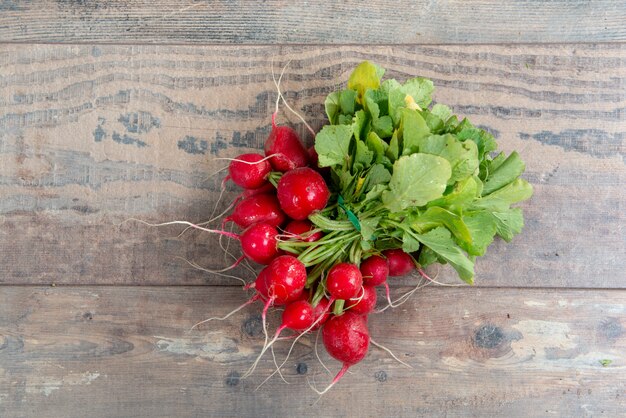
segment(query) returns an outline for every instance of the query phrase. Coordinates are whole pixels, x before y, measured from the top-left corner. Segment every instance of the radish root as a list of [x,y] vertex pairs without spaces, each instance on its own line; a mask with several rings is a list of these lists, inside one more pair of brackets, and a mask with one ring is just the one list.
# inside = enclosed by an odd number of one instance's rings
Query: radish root
[[[186,259],[183,257],[177,256],[174,258],[177,258],[182,260],[186,262],[192,267],[199,270],[209,273],[214,274],[225,277],[232,278],[236,279],[240,281],[244,284],[244,286],[248,286],[245,280],[239,277],[232,275],[221,273],[225,270],[212,270],[202,267],[196,263]],[[243,288],[246,289],[245,287]]]
[[[310,133],[315,137],[316,133],[301,115],[292,108],[288,103],[284,97],[280,89],[280,83],[284,73],[286,69],[289,65],[292,60],[289,60],[285,65],[282,70],[278,81],[276,81],[275,76],[273,69],[273,60],[272,63],[272,78],[278,93],[278,98],[277,96],[275,115],[278,113],[278,104],[281,99],[286,107],[291,112],[301,120],[304,124]],[[274,124],[275,117],[273,115],[272,122]]]
[[272,306],[275,299],[274,297],[268,299],[264,307],[262,314],[262,325],[265,338],[264,344],[264,348],[250,368],[243,374],[241,378],[245,378],[249,376],[253,373],[266,350],[267,350],[268,342],[269,339],[267,327],[267,313],[270,306]]
[[151,223],[135,218],[130,218],[123,221],[120,226],[125,223],[129,221],[134,221],[153,227],[157,227],[173,225],[185,225],[205,232],[214,233],[226,236],[239,240],[239,236],[231,232],[220,230],[211,229],[205,228],[187,221],[181,221],[179,220],[160,223]]
[[399,297],[394,301],[392,302],[389,295],[389,288],[387,283],[385,282],[386,291],[387,293],[388,305],[381,309],[375,312],[380,314],[389,308],[396,308],[407,302],[412,295],[417,291],[431,284],[437,284],[443,286],[451,286],[455,287],[460,286],[464,286],[466,285],[447,284],[436,281],[436,279],[441,271],[438,270],[434,278],[430,278],[421,268],[417,270],[421,277],[419,282],[415,287]]
[[195,324],[188,330],[191,331],[200,325],[208,322],[214,320],[225,320],[234,314],[238,312],[247,306],[253,303],[257,300],[259,299],[259,295],[255,293],[255,295],[243,304],[224,316],[222,317],[214,317],[206,319]]
[[298,335],[294,340],[289,349],[286,357],[281,364],[277,368],[266,380],[268,380],[275,374],[285,365],[289,358],[296,344],[302,336],[307,335],[309,331],[310,331],[322,320],[332,304],[333,303],[329,303],[326,311],[320,314],[318,318],[305,330]]
[[313,386],[310,382],[308,382],[310,387],[321,397],[322,396],[326,393],[341,379],[348,370],[350,366],[351,365],[345,364],[344,364],[341,369],[337,374],[329,385],[322,391],[320,391]]
[[[268,160],[275,156],[281,155],[279,154],[271,154],[258,161],[247,161],[236,158],[222,157],[215,158],[212,160],[223,160],[240,162],[241,163],[251,165],[255,165]],[[222,170],[226,168],[229,168],[225,166]]]
[[398,362],[407,367],[411,369],[413,369],[413,367],[407,363],[399,359],[391,350],[384,346],[378,343],[371,338],[370,337],[370,342],[377,347],[385,351],[394,359]]
[[317,334],[316,332],[316,337],[314,347],[314,351],[317,359],[322,366],[328,373],[328,374],[332,374],[332,373],[329,369],[324,363],[321,359],[318,352],[317,348],[318,344],[319,336],[321,332],[321,330],[318,330]]

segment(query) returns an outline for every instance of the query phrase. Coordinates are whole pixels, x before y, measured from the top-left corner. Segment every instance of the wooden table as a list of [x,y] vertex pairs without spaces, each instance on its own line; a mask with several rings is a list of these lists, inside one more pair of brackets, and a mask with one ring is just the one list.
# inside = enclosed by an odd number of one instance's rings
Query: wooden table
[[[436,416],[624,416],[626,400],[626,1],[393,1],[324,3],[115,1],[87,2],[0,0],[0,417],[388,416],[393,417]],[[228,264],[214,237],[192,231],[178,237],[179,228],[152,228],[123,220],[132,217],[157,222],[175,219],[205,221],[216,205],[225,158],[263,147],[276,95],[270,73],[289,62],[283,82],[286,99],[317,129],[324,124],[323,98],[345,82],[352,67],[365,58],[381,64],[398,80],[419,74],[435,80],[435,98],[494,134],[505,151],[518,149],[527,164],[526,178],[535,186],[535,196],[524,205],[526,229],[507,246],[498,240],[478,265],[475,287],[427,287],[402,307],[371,318],[371,334],[413,368],[409,370],[377,348],[320,401],[307,382],[323,386],[331,379],[314,355],[314,339],[300,343],[282,371],[290,386],[275,377],[254,391],[274,367],[268,355],[251,378],[239,379],[263,345],[257,305],[224,320],[190,332],[191,325],[208,316],[225,314],[246,298],[235,280],[193,269],[183,258],[212,270]],[[293,125],[309,144],[314,139],[289,112],[280,112],[279,121]],[[237,192],[230,185],[216,209],[224,208]],[[451,270],[441,269],[438,278],[447,283],[457,283]],[[321,353],[323,361],[334,373],[340,365]],[[392,291],[400,294],[414,279],[399,282]],[[288,345],[280,345],[275,354],[283,359]],[[252,273],[240,268],[236,273],[249,279]]]

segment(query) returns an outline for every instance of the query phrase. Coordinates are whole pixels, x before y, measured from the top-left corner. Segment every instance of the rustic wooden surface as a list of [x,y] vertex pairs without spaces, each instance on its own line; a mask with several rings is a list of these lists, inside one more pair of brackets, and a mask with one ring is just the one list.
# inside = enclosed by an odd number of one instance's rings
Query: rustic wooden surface
[[[250,378],[239,379],[254,359],[263,342],[256,305],[224,321],[188,333],[187,328],[207,315],[224,312],[242,301],[240,290],[232,287],[23,287],[5,286],[0,295],[0,415],[4,417],[38,417],[45,406],[46,416],[185,417],[219,416],[332,417],[498,416],[517,417],[550,416],[619,416],[626,408],[626,331],[626,290],[585,291],[568,289],[511,291],[471,288],[459,289],[427,288],[402,307],[370,318],[372,337],[414,368],[407,369],[376,348],[332,391],[319,400],[306,381],[322,386],[331,380],[314,355],[314,338],[299,344],[283,369],[290,386],[275,377],[255,392],[274,367],[269,355]],[[322,352],[321,358],[334,373],[340,365]],[[283,359],[289,346],[284,341],[276,351],[277,358]]]
[[[626,1],[452,1],[303,3],[289,2],[42,1],[0,0],[0,417],[14,417],[395,416],[618,417],[626,412],[626,191],[626,42]],[[495,243],[477,265],[477,287],[423,289],[401,308],[370,318],[373,337],[414,367],[408,370],[376,348],[332,391],[319,400],[306,381],[322,386],[331,379],[314,355],[312,340],[299,344],[283,371],[291,386],[276,377],[255,391],[274,366],[268,355],[252,377],[239,379],[263,344],[257,306],[247,308],[227,320],[189,332],[188,327],[207,316],[225,314],[246,299],[237,282],[193,269],[181,257],[214,269],[227,263],[214,238],[194,231],[179,237],[180,228],[151,228],[123,220],[132,217],[158,222],[176,219],[199,221],[209,218],[217,199],[225,161],[215,159],[261,148],[269,129],[275,93],[270,74],[291,59],[283,83],[286,98],[317,129],[324,123],[322,99],[345,82],[352,67],[364,58],[386,66],[390,77],[427,76],[436,83],[435,98],[495,134],[503,150],[517,149],[527,164],[526,178],[535,186],[535,196],[523,205],[527,227],[511,244]],[[278,119],[295,127],[309,144],[313,140],[296,118],[283,112]],[[229,185],[218,208],[224,208],[237,192]],[[457,284],[453,273],[443,268],[438,279]],[[401,294],[414,279],[395,282],[394,293]],[[340,366],[320,350],[323,361],[334,373]],[[284,342],[275,352],[281,360],[288,350]],[[253,275],[243,267],[234,273],[248,279]]]
[[[196,222],[209,219],[225,172],[210,176],[228,163],[218,159],[261,148],[268,133],[275,94],[271,76],[272,57],[277,68],[292,58],[283,83],[287,98],[316,129],[324,123],[323,101],[326,94],[344,84],[353,66],[365,57],[388,68],[390,77],[403,78],[417,74],[433,78],[436,85],[435,100],[452,106],[454,110],[494,133],[504,150],[519,149],[528,166],[525,176],[536,187],[533,199],[525,204],[526,229],[508,245],[498,241],[477,266],[477,286],[594,287],[625,287],[626,259],[624,186],[626,182],[626,44],[517,46],[276,47],[86,46],[0,45],[0,108],[0,210],[1,222],[0,282],[11,284],[233,284],[227,280],[192,269],[179,256],[213,269],[225,266],[223,255],[213,250],[218,239],[199,232],[177,237],[182,228],[156,229],[135,223],[119,224],[130,216],[157,222],[180,219]],[[312,139],[294,117],[281,113],[281,121],[294,124],[310,144]],[[222,202],[230,202],[237,191],[230,186]],[[455,282],[454,273],[445,269],[440,278]]]
[[626,2],[622,0],[565,0],[543,1],[521,0],[504,2],[495,0],[400,1],[382,0],[366,2],[353,0],[339,2],[277,1],[220,1],[188,0],[184,1],[148,0],[125,1],[115,0],[85,1],[50,0],[29,1],[23,0],[1,0],[0,5],[0,40],[29,42],[112,43],[261,43],[265,44],[288,43],[356,44],[405,43],[439,44],[448,43],[559,42],[601,42],[626,40]]

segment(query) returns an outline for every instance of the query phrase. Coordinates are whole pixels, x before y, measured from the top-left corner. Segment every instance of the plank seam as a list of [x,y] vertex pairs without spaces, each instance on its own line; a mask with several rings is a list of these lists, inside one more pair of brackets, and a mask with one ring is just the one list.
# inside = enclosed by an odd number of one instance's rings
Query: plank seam
[[[144,42],[102,42],[98,41],[80,42],[54,42],[32,41],[1,41],[0,45],[29,45],[68,46],[100,45],[109,46],[174,46],[197,47],[273,47],[277,48],[286,47],[371,47],[372,45],[360,43],[276,43],[202,43],[160,42],[156,43]],[[563,46],[580,45],[592,46],[599,45],[626,45],[626,40],[613,40],[609,41],[583,42],[568,41],[556,42],[486,42],[458,43],[422,43],[418,42],[412,43],[377,43],[375,47],[429,46],[434,47],[463,46],[509,46],[532,47],[550,46],[565,45]]]

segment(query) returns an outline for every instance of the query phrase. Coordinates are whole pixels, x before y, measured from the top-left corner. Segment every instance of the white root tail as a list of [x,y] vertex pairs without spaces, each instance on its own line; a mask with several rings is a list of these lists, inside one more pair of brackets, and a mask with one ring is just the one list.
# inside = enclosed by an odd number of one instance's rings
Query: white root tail
[[394,359],[401,364],[411,369],[413,368],[412,366],[405,362],[399,359],[391,350],[384,346],[378,343],[371,338],[370,337],[370,342],[375,346],[385,351]]
[[328,373],[328,374],[332,374],[332,373],[329,369],[323,362],[320,357],[317,349],[319,337],[321,330],[318,330],[315,341],[314,350],[316,357],[322,366]]
[[267,327],[267,314],[269,307],[273,305],[275,298],[272,297],[268,299],[264,307],[262,314],[262,326],[264,334],[265,339],[264,340],[264,348],[263,350],[249,369],[243,374],[241,378],[245,378],[249,376],[253,373],[267,348],[268,344],[268,339],[269,339]]
[[[300,333],[294,340],[289,349],[286,357],[283,361],[272,374],[271,373],[262,384],[268,380],[275,374],[280,372],[279,370],[285,365],[289,358],[296,344],[302,336],[306,335],[326,316],[324,311],[313,323],[310,327]],[[333,304],[329,303],[328,308]],[[319,360],[319,355],[318,358]],[[321,359],[320,362],[321,364]]]
[[249,165],[255,165],[268,160],[275,156],[279,155],[281,154],[271,154],[258,161],[247,161],[236,158],[222,157],[213,158],[214,161],[223,160],[230,161],[234,161]]
[[152,223],[142,220],[135,218],[128,218],[122,222],[119,226],[127,222],[132,221],[138,222],[152,227],[157,227],[173,225],[184,225],[206,232],[219,234],[227,236],[230,238],[239,239],[237,235],[231,232],[205,228],[193,223],[186,221],[182,221],[178,220],[166,222],[158,223]]
[[441,283],[436,280],[441,270],[438,270],[434,278],[429,277],[422,269],[417,269],[421,279],[415,287],[399,297],[395,301],[391,301],[389,293],[389,288],[387,283],[385,283],[386,291],[387,295],[388,305],[381,309],[375,312],[380,314],[389,308],[394,308],[398,307],[407,302],[410,298],[416,291],[421,289],[431,284],[436,284],[442,286],[448,286],[452,287],[467,286],[463,284],[449,284]]
[[196,263],[192,261],[185,259],[184,257],[176,256],[175,258],[181,259],[187,263],[192,267],[201,271],[202,271],[220,276],[224,277],[233,278],[237,280],[243,282],[244,286],[247,285],[246,281],[240,277],[223,273],[224,270],[212,270],[202,267]]
[[308,382],[310,387],[321,397],[322,396],[326,393],[339,381],[348,370],[350,366],[351,365],[345,364],[344,363],[341,369],[337,374],[330,384],[322,391],[320,391],[313,386],[310,382]]
[[206,319],[195,324],[188,330],[191,331],[200,325],[209,322],[213,320],[225,320],[234,314],[238,312],[247,306],[255,302],[259,298],[257,294],[243,304],[224,316],[222,317],[214,317]]
[[289,111],[291,112],[302,121],[310,133],[315,137],[316,135],[315,131],[312,128],[306,121],[303,116],[302,116],[290,106],[284,97],[280,89],[280,83],[282,79],[284,72],[290,63],[291,61],[290,59],[285,65],[282,70],[278,81],[276,81],[273,69],[273,61],[272,64],[272,78],[276,87],[278,95],[276,103],[275,116],[278,112],[278,104],[281,99]]

